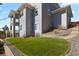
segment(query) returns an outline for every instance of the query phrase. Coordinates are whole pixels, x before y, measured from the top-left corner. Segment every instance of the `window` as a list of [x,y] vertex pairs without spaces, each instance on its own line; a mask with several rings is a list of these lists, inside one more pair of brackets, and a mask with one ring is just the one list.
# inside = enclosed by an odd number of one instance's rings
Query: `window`
[[48,9],[48,12],[52,11],[50,10],[52,9]]
[[48,15],[51,15],[51,9],[48,9]]
[[20,25],[20,30],[22,30],[22,25]]
[[12,26],[10,26],[10,30],[12,30]]

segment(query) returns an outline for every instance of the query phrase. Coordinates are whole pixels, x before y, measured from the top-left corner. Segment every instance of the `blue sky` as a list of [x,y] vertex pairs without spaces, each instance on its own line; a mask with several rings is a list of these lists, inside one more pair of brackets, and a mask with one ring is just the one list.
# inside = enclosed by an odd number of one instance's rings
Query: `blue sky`
[[[0,5],[0,27],[1,29],[4,25],[8,25],[9,27],[10,23],[10,18],[9,20],[8,15],[11,9],[13,10],[17,10],[17,8],[22,4],[14,3],[2,3],[4,4]],[[69,5],[71,5],[72,9],[73,15],[72,21],[79,21],[79,4],[64,4],[60,3],[59,5],[62,7]],[[4,18],[5,18],[5,19],[4,20]]]
[[[9,27],[10,23],[10,18],[8,18],[8,15],[11,9],[13,10],[17,10],[20,5],[21,4],[15,3],[2,3],[4,4],[0,5],[0,28],[5,27],[3,26],[8,25]],[[5,19],[4,20],[4,18],[5,18]]]
[[60,7],[68,6],[66,5],[71,5],[73,16],[71,21],[79,21],[79,4],[77,3],[70,4],[72,3],[68,4],[67,3],[63,4],[62,3],[58,5],[60,5]]

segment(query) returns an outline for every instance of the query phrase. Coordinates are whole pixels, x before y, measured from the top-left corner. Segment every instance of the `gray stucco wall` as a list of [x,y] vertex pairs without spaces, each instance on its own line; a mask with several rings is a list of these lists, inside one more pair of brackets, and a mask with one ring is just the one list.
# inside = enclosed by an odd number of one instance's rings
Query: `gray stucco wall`
[[60,22],[59,18],[60,20],[60,16],[57,16],[60,14],[56,15],[53,16],[51,14],[50,16],[49,12],[54,10],[58,8],[55,6],[57,4],[52,4],[51,6],[51,3],[43,3],[42,6],[42,32],[46,32],[53,28],[52,26],[57,27],[58,23],[60,23],[59,20]]
[[26,36],[29,36],[33,34],[34,32],[33,33],[34,27],[34,22],[32,10],[29,8],[27,8],[26,13]]
[[67,15],[67,23],[68,29],[71,23],[71,17]]
[[42,4],[40,3],[31,3],[31,5],[35,7],[37,11],[37,14],[39,14],[35,16],[35,26],[34,24],[35,30],[35,35],[41,35],[42,33]]
[[52,28],[58,28],[61,24],[61,13],[56,13],[58,14],[53,14],[52,17]]
[[34,22],[33,11],[29,8],[26,9],[26,7],[23,11],[23,16],[21,16],[20,21],[20,27],[22,27],[20,30],[20,37],[24,37],[32,35],[34,32]]

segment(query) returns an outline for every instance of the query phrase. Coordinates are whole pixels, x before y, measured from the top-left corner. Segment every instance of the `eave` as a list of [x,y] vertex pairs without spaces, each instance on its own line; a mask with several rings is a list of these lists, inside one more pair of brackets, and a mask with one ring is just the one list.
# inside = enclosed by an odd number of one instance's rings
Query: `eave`
[[66,14],[67,12],[70,17],[73,17],[72,10],[71,11],[71,6],[69,4],[68,6],[61,8],[59,8],[53,11],[51,11],[51,14],[62,13],[66,12]]

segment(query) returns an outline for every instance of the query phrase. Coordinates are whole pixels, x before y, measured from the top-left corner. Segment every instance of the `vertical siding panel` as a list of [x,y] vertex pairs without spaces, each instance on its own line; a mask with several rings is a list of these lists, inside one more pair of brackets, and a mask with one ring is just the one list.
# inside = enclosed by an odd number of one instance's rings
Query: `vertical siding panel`
[[61,17],[62,19],[61,18],[61,23],[62,29],[67,29],[67,14],[65,13],[63,13]]

